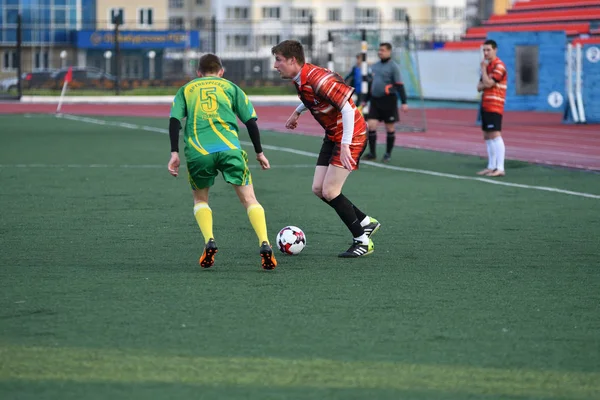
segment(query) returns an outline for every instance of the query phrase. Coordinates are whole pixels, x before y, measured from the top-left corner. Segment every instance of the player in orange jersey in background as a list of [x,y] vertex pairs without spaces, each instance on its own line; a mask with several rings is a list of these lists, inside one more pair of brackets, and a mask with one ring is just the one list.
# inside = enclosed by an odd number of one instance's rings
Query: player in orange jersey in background
[[271,52],[275,57],[274,67],[282,78],[293,80],[301,103],[287,120],[285,128],[294,129],[298,126],[298,119],[302,113],[308,110],[325,131],[325,135],[318,159],[313,179],[312,192],[333,208],[353,235],[353,243],[347,251],[339,254],[340,257],[351,258],[363,256],[373,252],[374,246],[370,237],[380,226],[378,221],[368,216],[356,207],[342,192],[342,188],[350,173],[358,168],[358,164],[367,142],[367,131],[366,122],[351,97],[355,89],[346,84],[342,77],[329,70],[305,62],[304,51],[301,43],[293,40],[286,40],[273,47]]
[[481,63],[481,79],[477,86],[477,90],[483,93],[481,107],[481,117],[483,134],[487,149],[488,157],[488,164],[486,168],[476,174],[494,177],[505,176],[504,159],[505,161],[505,147],[503,139],[501,135],[503,114],[506,96],[507,82],[507,72],[505,64],[497,57],[497,43],[492,40],[487,40],[483,47],[484,59]]

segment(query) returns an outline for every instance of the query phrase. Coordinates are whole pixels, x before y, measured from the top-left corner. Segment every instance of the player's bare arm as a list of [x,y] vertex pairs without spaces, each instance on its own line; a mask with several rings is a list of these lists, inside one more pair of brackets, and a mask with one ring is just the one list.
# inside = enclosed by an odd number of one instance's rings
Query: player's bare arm
[[298,124],[298,120],[300,116],[300,114],[295,111],[290,115],[290,116],[286,122],[285,127],[292,130],[296,128]]
[[168,163],[168,170],[171,175],[177,178],[180,164],[179,152],[171,152],[171,157]]
[[301,103],[287,120],[285,125],[287,129],[295,129],[297,126],[299,117],[307,110],[306,106],[302,103]]
[[264,153],[261,152],[256,154],[256,158],[260,165],[263,170],[270,169],[270,165],[269,161],[264,154]]
[[481,82],[483,84],[483,88],[490,88],[495,87],[496,83],[492,78],[488,76],[487,71],[487,63],[485,60],[481,62],[481,71],[482,75]]

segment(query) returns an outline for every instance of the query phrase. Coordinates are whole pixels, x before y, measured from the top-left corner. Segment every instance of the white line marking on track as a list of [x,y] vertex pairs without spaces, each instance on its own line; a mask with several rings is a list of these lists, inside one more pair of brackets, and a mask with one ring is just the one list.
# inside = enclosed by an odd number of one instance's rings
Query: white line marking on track
[[[490,184],[527,189],[558,193],[587,198],[600,199],[600,195],[566,190],[557,188],[522,184],[484,178],[458,175],[425,170],[401,167],[377,163],[370,161],[361,161],[362,164],[384,169],[406,172],[421,174],[432,176],[463,180],[477,181]],[[82,122],[94,124],[115,126],[132,129],[146,130],[164,134],[168,134],[168,130],[163,128],[158,128],[138,125],[122,122],[101,120],[96,118],[82,117],[66,114],[60,114],[56,117]],[[317,153],[310,152],[283,147],[263,144],[263,148],[271,150],[284,152],[317,158]],[[241,143],[245,145],[251,145],[251,143],[243,141]]]

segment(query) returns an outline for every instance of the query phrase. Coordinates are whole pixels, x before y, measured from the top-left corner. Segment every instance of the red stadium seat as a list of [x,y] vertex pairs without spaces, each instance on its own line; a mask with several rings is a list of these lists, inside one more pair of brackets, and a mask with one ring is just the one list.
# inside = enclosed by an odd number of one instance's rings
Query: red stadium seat
[[534,10],[541,10],[565,8],[576,8],[583,7],[598,6],[598,0],[539,0],[541,1],[519,2],[515,3],[513,6],[508,12],[511,13]]
[[532,0],[528,1],[518,1],[503,15],[493,15],[479,27],[469,28],[462,38],[463,42],[448,42],[443,49],[456,50],[478,49],[481,43],[487,36],[488,32],[495,31],[510,32],[547,31],[565,31],[566,35],[572,37],[580,35],[600,35],[600,29],[593,21],[600,21],[600,0]]
[[574,39],[572,42],[573,45],[580,44],[584,45],[587,44],[600,44],[600,37],[592,37],[588,38],[582,38]]
[[555,22],[562,22],[583,21],[600,20],[600,7],[592,7],[594,8],[580,9],[554,10],[552,11],[541,11],[517,13],[501,15],[492,15],[483,25],[517,24],[530,23]]
[[444,50],[458,51],[465,50],[479,50],[481,46],[481,42],[479,41],[465,41],[461,42],[446,42],[444,45]]
[[572,36],[590,33],[590,23],[586,22],[587,23],[571,24],[532,24],[512,26],[485,26],[470,28],[463,37],[465,39],[483,39],[487,36],[487,32],[494,31],[512,32],[535,31],[565,31],[568,36]]

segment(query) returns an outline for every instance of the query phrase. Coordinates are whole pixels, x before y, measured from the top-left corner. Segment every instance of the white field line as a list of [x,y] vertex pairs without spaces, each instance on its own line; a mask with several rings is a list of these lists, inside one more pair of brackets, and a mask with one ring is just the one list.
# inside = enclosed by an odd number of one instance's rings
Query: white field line
[[[474,181],[503,186],[557,193],[586,198],[600,199],[600,195],[566,190],[557,188],[513,183],[500,180],[485,178],[465,176],[418,169],[408,168],[389,165],[368,161],[361,161],[362,164],[368,165],[373,167],[397,171],[407,172],[439,177],[454,179]],[[82,122],[101,125],[114,126],[131,129],[142,130],[146,130],[161,133],[168,134],[168,129],[143,126],[122,122],[101,120],[94,118],[77,116],[65,114],[59,115],[56,117]],[[316,158],[319,154],[310,152],[283,147],[263,144],[263,148],[271,150],[312,157]],[[251,142],[240,142],[245,145],[251,145]]]
[[[129,169],[167,169],[166,163],[163,165],[153,164],[149,165],[121,164],[63,164],[64,165],[56,164],[0,164],[0,168],[41,168],[46,169],[65,168],[82,169],[87,168],[91,169],[96,168],[106,168]],[[315,164],[286,164],[284,165],[271,165],[270,168],[281,169],[311,168],[315,168]],[[249,168],[260,168],[260,165],[249,165]]]

